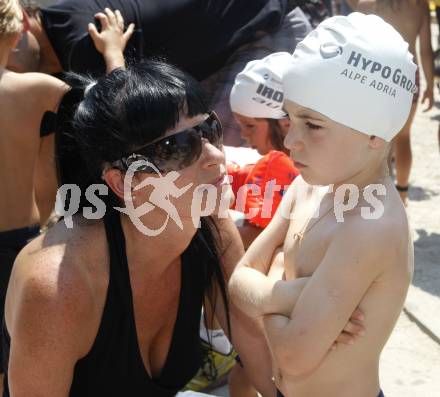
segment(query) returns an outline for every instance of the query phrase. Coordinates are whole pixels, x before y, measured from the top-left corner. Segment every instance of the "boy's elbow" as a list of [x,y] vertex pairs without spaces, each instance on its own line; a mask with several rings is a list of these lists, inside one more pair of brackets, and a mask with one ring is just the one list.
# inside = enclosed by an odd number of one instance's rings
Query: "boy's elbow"
[[241,273],[241,269],[236,269],[232,274],[228,282],[227,286],[230,294],[233,295],[240,292],[240,285],[242,276]]

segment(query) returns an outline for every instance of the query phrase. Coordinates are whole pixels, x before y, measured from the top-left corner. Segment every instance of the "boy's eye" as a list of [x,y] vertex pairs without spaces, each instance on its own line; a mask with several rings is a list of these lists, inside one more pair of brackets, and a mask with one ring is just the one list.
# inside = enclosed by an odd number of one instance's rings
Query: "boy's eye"
[[316,130],[323,128],[322,127],[312,123],[308,121],[307,123],[306,121],[306,125],[311,129]]

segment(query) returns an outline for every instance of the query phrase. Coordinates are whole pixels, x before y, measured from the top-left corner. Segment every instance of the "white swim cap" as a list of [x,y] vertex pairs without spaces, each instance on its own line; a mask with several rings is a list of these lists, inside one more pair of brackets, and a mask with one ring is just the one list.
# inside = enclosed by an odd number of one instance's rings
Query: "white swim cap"
[[297,46],[291,62],[283,76],[283,86],[285,98],[307,108],[314,110],[339,123],[366,134],[378,136],[389,142],[401,129],[407,120],[413,99],[413,95],[417,90],[415,79],[416,67],[408,50],[408,45],[394,28],[376,15],[365,15],[357,12],[346,16],[335,16],[324,21],[301,42]]
[[249,62],[242,72],[237,75],[230,96],[230,104],[232,111],[247,117],[280,119],[286,117],[286,113],[282,109],[284,97],[282,87],[282,75],[286,67],[291,61],[292,55],[286,52],[274,53],[262,59]]

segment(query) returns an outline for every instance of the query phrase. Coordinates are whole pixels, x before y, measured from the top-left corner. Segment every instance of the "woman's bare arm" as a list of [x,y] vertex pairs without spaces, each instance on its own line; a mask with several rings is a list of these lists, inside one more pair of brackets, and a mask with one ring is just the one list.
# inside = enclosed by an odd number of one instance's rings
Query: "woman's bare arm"
[[[255,388],[265,397],[274,397],[276,393],[274,385],[271,380],[272,374],[271,359],[269,351],[261,326],[253,319],[237,308],[231,300],[229,300],[230,311],[231,331],[231,336],[228,331],[226,309],[220,296],[219,289],[216,288],[216,298],[213,303],[215,314],[219,322],[239,354],[245,370],[249,379]],[[221,258],[222,267],[225,274],[225,281],[227,283],[237,264],[243,255],[244,251],[240,236],[231,219],[222,219],[219,223],[224,248]]]

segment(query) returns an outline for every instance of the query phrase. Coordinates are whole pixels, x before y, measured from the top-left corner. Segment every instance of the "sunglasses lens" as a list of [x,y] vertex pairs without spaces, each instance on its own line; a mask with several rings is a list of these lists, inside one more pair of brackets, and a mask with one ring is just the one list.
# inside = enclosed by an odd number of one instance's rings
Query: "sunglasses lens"
[[221,123],[215,114],[211,114],[211,115],[205,122],[200,125],[200,129],[202,133],[202,136],[206,139],[213,145],[220,149],[222,148],[223,144],[223,135]]
[[187,167],[195,162],[200,157],[201,151],[201,143],[200,136],[194,131],[190,130],[182,133],[175,134],[156,143],[154,147],[154,152],[151,157],[153,162],[161,172],[177,171]]
[[[133,161],[140,159],[147,160],[155,166],[160,172],[164,173],[172,171],[178,171],[191,165],[197,161],[201,155],[202,151],[202,138],[207,139],[211,144],[220,149],[223,147],[223,136],[221,124],[215,113],[211,113],[209,117],[199,125],[193,127],[165,138],[161,139],[146,146],[143,150],[139,150],[139,154],[134,154],[122,160],[124,169],[128,168]],[[147,165],[137,170],[150,173],[157,173],[153,167]]]

